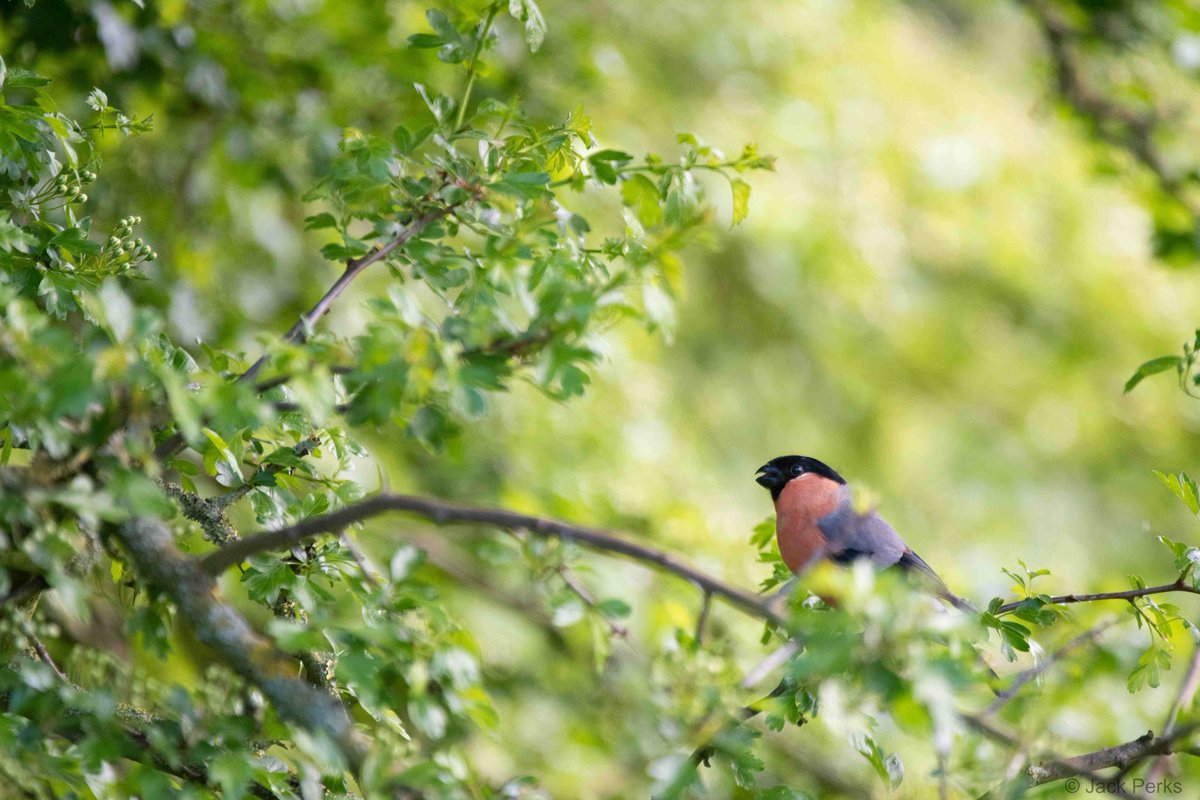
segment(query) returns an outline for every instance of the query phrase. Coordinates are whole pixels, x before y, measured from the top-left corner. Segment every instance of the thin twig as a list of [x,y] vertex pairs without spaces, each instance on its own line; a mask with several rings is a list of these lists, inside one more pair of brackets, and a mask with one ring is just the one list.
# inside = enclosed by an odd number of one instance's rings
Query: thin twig
[[996,699],[981,713],[986,716],[993,714],[1013,698],[1026,684],[1035,679],[1071,652],[1083,645],[1098,640],[1100,636],[1116,623],[1117,619],[1109,619],[1070,640],[1043,661],[1032,668],[1021,672],[1007,689],[998,691]]
[[[415,218],[392,239],[361,258],[349,260],[343,273],[309,311],[303,314],[281,339],[286,343],[303,342],[312,326],[328,313],[333,304],[353,281],[367,268],[385,258],[423,231],[427,226],[450,213],[455,206],[444,206]],[[183,436],[177,433],[160,444],[155,451],[155,456],[161,461],[171,457],[184,446]],[[265,353],[237,378],[237,382],[252,381],[267,362],[269,354]]]
[[740,683],[740,687],[745,690],[750,690],[799,651],[801,646],[798,640],[792,639],[771,653],[748,672]]
[[[215,503],[219,508],[223,509],[235,503],[248,494],[259,485],[254,478],[259,475],[272,476],[290,468],[282,464],[276,463],[269,463],[259,467],[254,477],[224,495],[213,498],[210,502]],[[298,458],[306,458],[320,446],[320,438],[317,434],[302,440],[291,448],[293,454]]]
[[459,131],[463,128],[466,112],[476,77],[479,58],[485,46],[492,24],[502,4],[495,1],[489,8],[486,18],[482,25],[480,35],[469,61],[467,69],[467,80],[463,96],[460,102],[454,130]]
[[598,551],[613,553],[655,566],[690,582],[701,590],[710,592],[753,616],[778,624],[785,621],[764,599],[704,573],[663,550],[629,541],[609,532],[519,513],[505,509],[464,506],[428,498],[400,495],[379,495],[322,516],[307,519],[285,528],[253,534],[209,554],[200,560],[200,568],[210,575],[215,575],[257,553],[289,547],[317,535],[338,532],[348,525],[388,512],[409,512],[439,524],[472,524],[490,526],[510,531],[523,530],[536,536],[574,541]]
[[38,657],[55,675],[63,683],[71,683],[67,677],[57,665],[42,642],[37,636],[28,621],[22,619],[20,626],[22,636],[28,641]]
[[[271,404],[275,411],[282,413],[295,412],[306,410],[300,404],[290,401],[274,401]],[[333,406],[333,411],[338,414],[344,414],[348,412],[353,405],[350,403],[340,403]]]
[[[1057,605],[1080,603],[1108,600],[1126,600],[1159,594],[1177,592],[1200,594],[1199,590],[1180,579],[1172,583],[1124,591],[1089,594],[1074,594],[1050,597],[1049,603]],[[1011,612],[1034,598],[1027,598],[1022,600],[1008,603],[999,607],[995,613],[1000,614]]]
[[[310,310],[301,316],[282,338],[285,343],[304,341],[313,325],[328,313],[333,304],[345,290],[365,269],[382,260],[422,231],[430,224],[450,213],[453,207],[445,206],[426,213],[414,219],[392,239],[363,257],[349,261],[344,272]],[[251,381],[266,363],[269,354],[264,354],[236,379],[241,382]]]
[[[290,373],[284,373],[265,380],[260,382],[255,385],[255,392],[261,394],[288,383],[295,376]],[[334,375],[347,375],[353,373],[353,368],[349,366],[339,365],[327,366],[324,368]]]
[[1195,726],[1191,726],[1187,729],[1181,729],[1169,736],[1156,736],[1150,731],[1134,740],[1081,755],[1063,759],[1056,759],[1028,767],[1026,772],[1032,782],[1036,785],[1057,781],[1073,774],[1090,776],[1098,770],[1116,766],[1124,768],[1152,756],[1174,753],[1174,743],[1192,732]]
[[592,593],[579,579],[567,565],[559,565],[558,573],[570,591],[578,597],[588,607],[603,617],[612,635],[624,639],[628,639],[628,630],[602,614],[598,609],[598,604]]
[[350,553],[360,570],[365,581],[375,589],[382,585],[378,577],[378,572],[369,562],[367,558],[347,532],[343,530],[340,535],[340,541]]
[[711,592],[705,591],[703,593],[700,612],[698,616],[695,630],[694,639],[697,646],[702,645],[712,604],[712,597]]

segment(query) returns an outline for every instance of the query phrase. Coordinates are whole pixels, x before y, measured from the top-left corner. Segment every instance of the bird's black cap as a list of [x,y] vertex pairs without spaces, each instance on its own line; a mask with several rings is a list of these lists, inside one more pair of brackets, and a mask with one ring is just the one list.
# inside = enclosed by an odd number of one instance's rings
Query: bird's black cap
[[765,464],[756,471],[758,483],[770,491],[773,500],[777,499],[788,481],[807,473],[814,473],[843,485],[847,482],[833,468],[814,458],[796,455],[788,455],[775,458]]

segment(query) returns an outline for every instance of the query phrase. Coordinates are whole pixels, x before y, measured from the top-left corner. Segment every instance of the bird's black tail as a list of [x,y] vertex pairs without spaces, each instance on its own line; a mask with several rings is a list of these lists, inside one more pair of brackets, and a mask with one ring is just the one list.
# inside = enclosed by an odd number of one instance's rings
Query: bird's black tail
[[920,556],[910,549],[905,551],[897,563],[898,566],[907,571],[915,571],[933,583],[934,589],[934,594],[965,613],[972,614],[979,613],[978,609],[971,603],[950,592],[940,577]]

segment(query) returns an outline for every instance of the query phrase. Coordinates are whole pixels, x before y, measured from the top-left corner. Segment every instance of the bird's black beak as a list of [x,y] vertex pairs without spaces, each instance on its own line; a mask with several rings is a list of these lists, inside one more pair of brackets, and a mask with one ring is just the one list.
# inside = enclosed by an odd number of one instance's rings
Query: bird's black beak
[[756,482],[765,488],[774,492],[782,485],[782,475],[776,467],[770,464],[765,464],[756,471]]

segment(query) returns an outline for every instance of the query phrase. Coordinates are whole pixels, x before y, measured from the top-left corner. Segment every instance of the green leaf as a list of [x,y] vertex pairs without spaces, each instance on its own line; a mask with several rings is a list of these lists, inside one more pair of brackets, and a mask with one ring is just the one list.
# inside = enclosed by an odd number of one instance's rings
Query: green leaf
[[622,202],[627,206],[633,208],[638,219],[644,227],[650,228],[660,224],[663,219],[663,212],[660,202],[660,196],[658,188],[646,176],[639,173],[630,176],[621,184],[621,192]]
[[428,49],[440,47],[444,44],[444,40],[439,36],[427,33],[418,33],[409,35],[408,40],[410,47],[421,49]]
[[209,473],[217,478],[218,482],[225,486],[232,487],[240,486],[244,481],[239,462],[223,438],[210,428],[203,428],[202,431],[212,445],[212,449],[206,450],[204,459],[206,468]]
[[52,80],[34,72],[18,68],[8,68],[4,77],[4,81],[0,88],[4,90],[28,88],[38,88],[49,84]]
[[247,788],[253,776],[253,766],[246,754],[237,752],[224,752],[216,756],[208,767],[210,777],[220,785],[222,790],[222,797],[232,800],[239,800],[247,795]]
[[1047,626],[1053,624],[1057,618],[1056,613],[1038,598],[1031,598],[1020,603],[1013,612],[1016,617],[1032,622],[1041,626]]
[[623,151],[612,149],[604,149],[588,155],[588,161],[593,162],[625,162],[632,161],[634,157],[630,154]]
[[610,598],[596,603],[596,609],[600,614],[609,619],[623,619],[629,617],[632,609],[627,602],[617,598]]
[[29,252],[37,243],[37,238],[12,222],[8,211],[0,209],[0,251],[6,251]]
[[461,38],[459,32],[449,19],[444,12],[436,9],[430,9],[426,11],[426,17],[434,31],[445,41],[457,41]]
[[282,561],[264,557],[254,559],[252,565],[246,569],[242,576],[242,580],[250,597],[256,601],[270,605],[275,603],[281,591],[296,585],[297,577],[290,565]]
[[1182,472],[1177,475],[1154,470],[1154,473],[1169,490],[1183,501],[1194,514],[1200,514],[1200,493],[1196,484],[1186,473]]
[[1147,377],[1176,368],[1181,368],[1185,360],[1179,356],[1163,356],[1148,361],[1139,366],[1133,375],[1129,378],[1124,387],[1124,392],[1128,393]]
[[1127,682],[1127,689],[1131,694],[1146,686],[1157,688],[1161,682],[1160,672],[1164,669],[1170,669],[1172,661],[1170,653],[1155,644],[1148,648],[1139,659],[1138,664],[1131,673]]
[[874,739],[870,735],[864,734],[854,737],[852,743],[855,748],[871,765],[881,779],[890,789],[894,789],[902,782],[904,773],[902,763],[896,754],[887,755]]
[[761,550],[770,546],[775,539],[776,529],[776,524],[774,516],[768,516],[760,522],[753,528],[750,542],[756,549]]
[[525,23],[525,36],[526,42],[531,52],[537,52],[544,40],[546,31],[545,21],[535,0],[509,0],[509,12],[512,17]]
[[328,228],[339,228],[338,223],[331,213],[326,212],[322,212],[305,218],[306,228],[310,230],[314,230]]
[[749,201],[751,190],[750,184],[740,179],[734,179],[729,182],[732,190],[732,224],[735,226],[745,219],[748,213],[749,207]]

